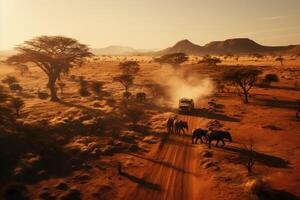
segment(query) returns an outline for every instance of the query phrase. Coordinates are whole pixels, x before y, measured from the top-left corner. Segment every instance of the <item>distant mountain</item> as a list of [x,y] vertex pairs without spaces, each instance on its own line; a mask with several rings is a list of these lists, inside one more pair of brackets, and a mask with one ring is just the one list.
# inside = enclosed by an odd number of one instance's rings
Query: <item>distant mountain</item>
[[294,47],[289,50],[288,51],[289,54],[294,55],[300,55],[300,45],[298,45]]
[[223,41],[217,41],[211,42],[203,46],[200,46],[191,42],[188,40],[184,40],[177,42],[174,46],[170,47],[156,53],[162,55],[170,53],[175,53],[182,52],[188,54],[200,55],[209,54],[227,54],[225,53],[239,54],[260,53],[264,54],[269,53],[288,54],[292,53],[291,49],[295,49],[300,48],[296,45],[284,46],[273,46],[275,47],[268,46],[264,46],[259,44],[254,41],[247,38],[238,38],[234,39],[230,39]]
[[150,50],[139,49],[135,49],[131,47],[123,46],[112,45],[104,48],[96,49],[92,49],[91,51],[96,55],[130,55],[141,54],[150,52]]
[[187,54],[198,54],[202,52],[205,53],[205,48],[195,44],[186,39],[178,42],[173,46],[166,49],[158,52],[158,54],[165,54],[174,53],[183,52]]

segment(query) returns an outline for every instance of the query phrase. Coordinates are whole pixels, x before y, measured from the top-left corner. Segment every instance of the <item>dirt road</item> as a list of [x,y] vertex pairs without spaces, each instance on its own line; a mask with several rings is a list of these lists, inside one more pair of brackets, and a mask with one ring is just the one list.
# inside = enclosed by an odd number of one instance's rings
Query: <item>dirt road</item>
[[[200,145],[191,145],[191,135],[183,136],[175,136],[171,135],[165,144],[159,148],[141,179],[143,184],[138,184],[134,190],[129,192],[125,199],[160,200],[168,200],[166,199],[178,200],[189,199],[189,200],[202,198],[205,199],[212,199],[212,192],[206,192],[211,189],[210,176],[208,176],[204,170],[199,167],[198,159],[199,153],[204,146]],[[188,116],[184,117],[180,117],[188,120],[191,127],[200,126],[206,122],[197,121],[197,118]]]

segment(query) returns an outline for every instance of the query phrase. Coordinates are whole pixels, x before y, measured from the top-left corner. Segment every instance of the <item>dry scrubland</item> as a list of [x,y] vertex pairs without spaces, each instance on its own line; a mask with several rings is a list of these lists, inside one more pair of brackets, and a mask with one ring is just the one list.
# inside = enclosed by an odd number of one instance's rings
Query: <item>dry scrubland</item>
[[[15,76],[23,88],[22,92],[10,93],[23,99],[24,103],[16,122],[26,128],[26,134],[21,133],[2,136],[6,138],[5,143],[1,142],[1,151],[8,151],[2,157],[0,185],[3,194],[11,189],[28,196],[32,199],[193,199],[272,199],[258,192],[262,188],[278,198],[293,199],[293,195],[300,196],[300,122],[296,120],[297,101],[300,97],[300,58],[285,57],[284,65],[274,61],[274,57],[269,56],[261,59],[250,57],[228,58],[216,67],[197,64],[200,58],[192,55],[177,71],[168,66],[152,62],[152,57],[140,56],[99,56],[90,60],[82,67],[73,67],[69,75],[61,78],[65,85],[63,94],[58,93],[62,102],[52,102],[38,98],[38,90],[48,92],[46,85],[47,77],[38,67],[29,66],[30,74],[21,75],[11,67],[1,64],[0,79],[3,80],[8,75]],[[281,81],[267,86],[256,86],[250,91],[249,104],[244,104],[236,89],[230,86],[219,92],[213,79],[231,65],[256,66],[264,70],[262,75],[275,72]],[[112,77],[119,73],[118,63],[125,60],[139,60],[141,70],[137,74],[134,86],[129,90],[133,94],[144,91],[147,95],[146,103],[138,103],[133,99],[124,102],[122,95],[124,90],[120,83],[112,81]],[[176,112],[177,101],[180,95],[196,97],[196,111],[190,115],[179,115],[180,119],[188,121],[190,128],[186,136],[167,136],[165,124],[168,117]],[[210,150],[205,144],[191,144],[191,131],[195,128],[207,128],[208,122],[230,131],[234,141],[223,148],[217,148],[213,145]],[[78,92],[80,75],[89,83],[100,81],[105,83],[98,95],[89,89],[91,95],[83,97]],[[245,164],[247,153],[244,148],[252,141],[254,145],[255,163],[252,176],[248,176]],[[149,83],[159,84],[156,97],[149,87]],[[117,170],[121,165],[121,172]],[[8,92],[7,85],[3,84]]]

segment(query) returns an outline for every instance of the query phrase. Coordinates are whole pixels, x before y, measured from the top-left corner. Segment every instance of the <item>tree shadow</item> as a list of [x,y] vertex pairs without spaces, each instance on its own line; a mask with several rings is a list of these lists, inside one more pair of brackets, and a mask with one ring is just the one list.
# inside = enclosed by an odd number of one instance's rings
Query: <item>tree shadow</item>
[[68,107],[73,107],[83,110],[96,114],[103,114],[103,112],[97,109],[95,109],[81,105],[72,103],[70,102],[68,102],[61,100],[59,101],[57,101],[61,104]]
[[287,109],[296,110],[298,106],[298,105],[297,101],[280,100],[276,99],[262,98],[255,98],[259,105],[278,108],[283,108]]
[[232,117],[230,117],[226,115],[213,112],[205,108],[201,108],[203,109],[196,109],[190,113],[189,113],[185,115],[189,115],[193,116],[206,118],[211,119],[221,120],[223,121],[240,122],[240,119]]
[[149,182],[142,178],[139,178],[137,177],[122,171],[123,172],[119,172],[120,175],[125,177],[132,181],[149,189],[157,191],[161,191],[162,189],[160,185],[158,184],[156,184]]
[[[262,164],[270,167],[279,168],[290,168],[290,163],[287,161],[279,157],[262,153],[257,152],[255,151],[253,155],[255,159],[255,161]],[[230,157],[226,158],[228,159],[232,162],[240,164],[244,163],[246,158],[249,153],[248,151],[242,148],[230,146],[226,146],[221,149],[232,153],[238,154],[238,158],[234,158]]]
[[145,125],[139,124],[130,124],[129,126],[128,124],[128,129],[136,132],[142,133],[144,135],[151,135],[150,127]]
[[282,190],[271,189],[271,191],[265,192],[264,191],[258,192],[257,197],[258,195],[259,200],[299,200],[300,198],[300,197],[286,191]]
[[[155,110],[161,112],[176,112],[176,109],[166,106],[158,105],[154,103],[150,102],[144,102],[146,103],[143,103],[144,108],[146,109]],[[148,99],[150,101],[151,99],[150,100]]]
[[258,87],[268,89],[277,89],[281,90],[296,91],[300,91],[300,89],[298,88],[287,86],[281,86],[267,85],[269,86],[263,85],[257,85]]

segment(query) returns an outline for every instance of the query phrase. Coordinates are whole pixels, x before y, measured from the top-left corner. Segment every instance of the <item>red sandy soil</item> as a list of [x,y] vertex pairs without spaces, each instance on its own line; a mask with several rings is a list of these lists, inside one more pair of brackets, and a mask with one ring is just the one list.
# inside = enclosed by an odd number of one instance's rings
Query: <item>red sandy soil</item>
[[[185,136],[166,136],[164,125],[167,118],[175,109],[169,108],[162,110],[151,108],[144,108],[153,121],[142,121],[143,126],[149,123],[153,128],[152,132],[161,136],[162,140],[155,144],[146,144],[150,150],[148,153],[133,153],[123,152],[117,153],[112,156],[104,155],[84,161],[88,168],[73,171],[72,173],[62,177],[53,177],[34,183],[26,184],[29,190],[29,194],[32,199],[39,199],[39,195],[44,191],[48,192],[59,198],[70,190],[62,191],[54,187],[62,182],[79,191],[83,199],[209,199],[213,200],[222,199],[236,200],[250,198],[249,194],[244,189],[244,185],[249,179],[243,161],[243,146],[252,138],[254,142],[254,148],[257,153],[257,158],[254,168],[254,175],[266,177],[272,188],[285,191],[300,196],[299,186],[300,180],[300,122],[295,120],[295,101],[300,98],[300,91],[294,88],[294,83],[300,79],[292,77],[287,68],[293,67],[299,69],[299,61],[287,61],[286,67],[281,68],[278,63],[268,60],[258,62],[243,58],[238,63],[245,65],[251,64],[259,66],[267,65],[265,72],[277,72],[282,80],[268,88],[254,88],[251,92],[250,101],[248,105],[242,103],[242,98],[233,93],[212,94],[197,101],[196,110],[192,115],[180,115],[179,118],[188,122],[189,130]],[[22,111],[23,120],[30,124],[40,118],[51,120],[55,123],[73,108],[63,104],[59,104],[24,96],[25,106]],[[218,148],[214,146],[214,141],[211,150],[204,144],[191,144],[191,131],[195,128],[206,128],[207,123],[213,120],[217,120],[222,123],[224,129],[230,131],[233,137],[233,143],[227,143],[224,148]],[[81,69],[73,69],[72,73],[76,75],[83,75],[89,80],[97,79],[106,81],[105,90],[111,92],[111,97],[120,100],[122,89],[118,83],[111,83],[111,77],[118,72],[116,60],[110,62],[92,63]],[[27,93],[31,93],[37,90],[37,85],[45,89],[46,77],[36,68],[32,68],[33,77],[17,77]],[[79,97],[76,93],[79,86],[73,86],[71,81],[67,81],[67,87],[62,100],[89,108],[93,108],[94,99]],[[162,84],[165,80],[157,80],[156,72],[160,67],[156,64],[148,63],[149,58],[134,58],[143,60],[140,75],[137,81],[141,85],[143,80],[151,78]],[[210,68],[198,65],[186,64],[183,69],[209,76],[219,72],[222,68]],[[100,100],[102,115],[108,115],[114,112],[114,107],[107,105],[107,99]],[[214,111],[208,110],[208,102],[213,100],[216,104],[222,104],[221,108]],[[99,144],[104,145],[111,139],[106,133],[105,137],[99,137]],[[122,174],[118,173],[117,167],[120,161],[122,165]],[[2,76],[6,74],[17,75],[16,72],[6,71]],[[226,65],[235,64],[236,61],[226,61]],[[211,157],[202,156],[204,152],[209,152]],[[136,87],[133,92],[140,91]],[[79,110],[84,109],[77,106]]]

